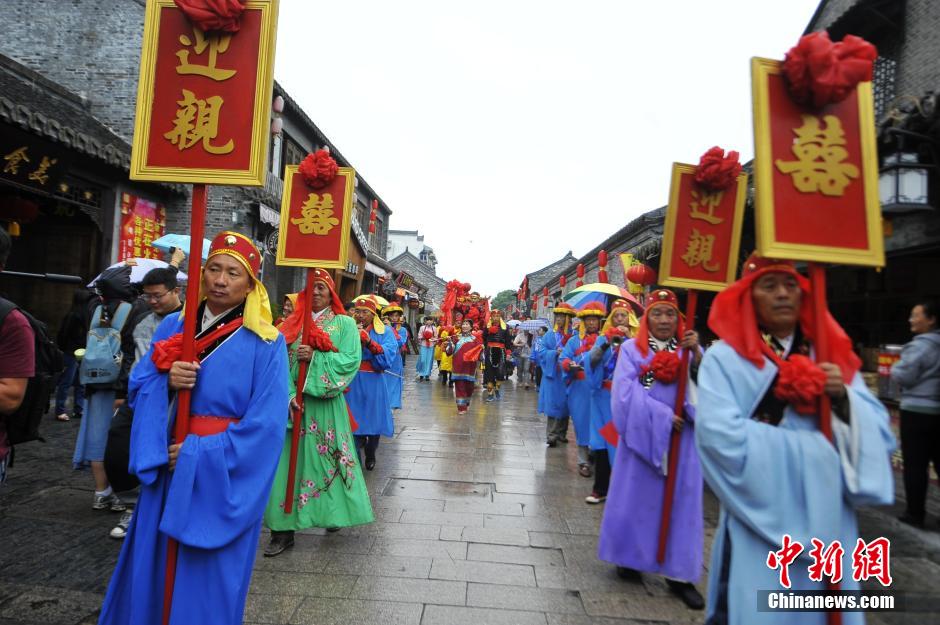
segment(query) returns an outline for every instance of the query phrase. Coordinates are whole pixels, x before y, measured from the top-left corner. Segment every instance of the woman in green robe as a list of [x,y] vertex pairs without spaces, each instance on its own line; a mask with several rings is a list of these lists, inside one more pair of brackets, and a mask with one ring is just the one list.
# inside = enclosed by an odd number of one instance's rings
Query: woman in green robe
[[285,497],[291,453],[292,419],[287,422],[287,433],[263,522],[271,530],[272,538],[263,555],[276,556],[294,544],[294,531],[314,527],[335,529],[369,523],[374,520],[370,499],[358,460],[347,407],[343,392],[360,369],[361,353],[360,335],[354,320],[346,315],[327,271],[317,269],[314,273],[312,308],[313,329],[309,346],[301,344],[300,338],[306,307],[301,301],[295,311],[279,328],[290,346],[291,404],[296,407],[296,385],[301,361],[309,360],[303,391],[303,416],[298,448],[292,511],[285,514]]

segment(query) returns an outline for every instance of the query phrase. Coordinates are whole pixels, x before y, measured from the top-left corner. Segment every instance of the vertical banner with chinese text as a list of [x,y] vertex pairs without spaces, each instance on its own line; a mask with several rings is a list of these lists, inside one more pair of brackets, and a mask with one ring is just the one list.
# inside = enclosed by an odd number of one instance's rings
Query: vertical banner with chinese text
[[165,224],[165,210],[163,206],[127,193],[122,193],[121,208],[121,224],[118,261],[123,261],[129,258],[161,258],[161,252],[152,246],[152,241],[159,238],[164,234]]
[[695,182],[696,166],[674,162],[669,202],[666,212],[659,275],[659,284],[670,287],[719,291],[735,280],[747,186],[747,173],[740,173],[732,187],[725,190],[710,190]]
[[146,12],[130,177],[134,179],[193,183],[263,186],[270,133],[270,112],[273,89],[273,68],[278,0],[248,0],[237,33],[204,32],[192,24],[171,0],[148,0]]
[[878,190],[878,170],[871,82],[861,82],[844,100],[815,109],[800,105],[791,98],[779,61],[753,58],[752,65],[755,147],[756,231],[758,252],[765,257],[858,265],[879,266],[884,265],[884,250]]
[[278,239],[277,265],[345,269],[347,262],[350,237],[353,188],[355,184],[355,173],[352,168],[340,167],[334,179],[324,187],[317,189],[310,187],[298,172],[298,166],[288,166],[286,170]]

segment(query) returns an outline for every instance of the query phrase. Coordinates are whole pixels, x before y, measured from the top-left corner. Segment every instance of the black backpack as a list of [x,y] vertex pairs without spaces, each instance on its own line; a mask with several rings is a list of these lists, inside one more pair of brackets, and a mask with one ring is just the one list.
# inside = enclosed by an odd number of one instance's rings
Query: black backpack
[[3,417],[3,423],[6,428],[10,444],[14,445],[35,440],[45,441],[39,434],[39,425],[43,416],[48,410],[50,398],[54,391],[57,379],[64,369],[63,353],[49,333],[46,325],[8,300],[0,298],[0,328],[11,311],[18,310],[25,317],[33,330],[35,342],[35,375],[29,379],[22,403],[16,411]]

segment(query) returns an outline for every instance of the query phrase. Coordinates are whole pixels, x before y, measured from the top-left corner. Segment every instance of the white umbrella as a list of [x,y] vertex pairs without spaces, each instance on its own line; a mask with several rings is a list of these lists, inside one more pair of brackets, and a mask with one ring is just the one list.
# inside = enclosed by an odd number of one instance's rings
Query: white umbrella
[[524,321],[519,325],[519,329],[524,330],[536,330],[540,327],[550,328],[551,327],[548,321],[544,319],[539,318],[537,319],[532,319]]
[[506,322],[508,327],[513,328],[520,325],[522,323],[520,320],[512,319]]
[[[140,283],[149,271],[156,268],[165,268],[169,267],[168,263],[158,259],[142,258],[131,258],[108,267],[110,269],[123,266],[131,266],[130,283]],[[177,276],[178,282],[186,282],[187,276],[183,271],[178,271]],[[102,276],[99,273],[87,286],[93,288],[95,282]]]

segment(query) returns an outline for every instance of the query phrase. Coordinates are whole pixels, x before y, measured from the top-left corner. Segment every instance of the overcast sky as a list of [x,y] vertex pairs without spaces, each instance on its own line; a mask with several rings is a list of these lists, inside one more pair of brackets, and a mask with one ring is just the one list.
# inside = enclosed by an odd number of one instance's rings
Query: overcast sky
[[694,162],[713,144],[740,151],[744,162],[753,156],[749,62],[751,56],[779,58],[800,38],[819,0],[668,0],[495,1],[281,0],[275,76],[393,211],[391,228],[419,230],[438,257],[438,276],[467,281],[485,295],[516,288],[524,275],[557,260],[570,250],[578,257],[642,213],[666,204],[672,161]]

